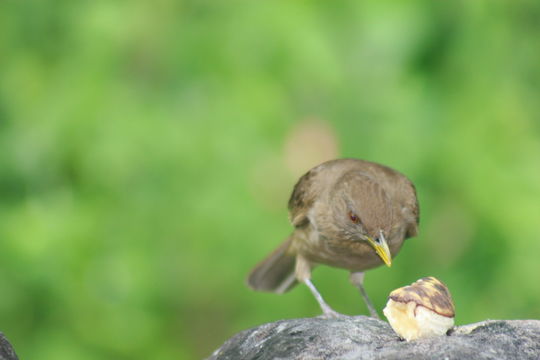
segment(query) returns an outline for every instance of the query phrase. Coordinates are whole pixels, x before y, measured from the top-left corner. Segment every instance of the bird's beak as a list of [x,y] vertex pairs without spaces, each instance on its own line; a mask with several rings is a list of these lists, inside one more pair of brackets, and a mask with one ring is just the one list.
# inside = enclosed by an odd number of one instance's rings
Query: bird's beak
[[380,232],[380,237],[379,235],[378,241],[368,236],[367,235],[367,239],[370,244],[374,249],[379,256],[388,267],[390,267],[392,263],[392,256],[385,238],[384,237],[382,232]]

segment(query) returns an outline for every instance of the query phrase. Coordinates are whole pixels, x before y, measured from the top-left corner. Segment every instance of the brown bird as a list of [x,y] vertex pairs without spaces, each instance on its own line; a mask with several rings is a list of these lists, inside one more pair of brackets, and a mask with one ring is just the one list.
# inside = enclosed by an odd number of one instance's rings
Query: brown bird
[[294,227],[292,234],[273,252],[252,270],[247,280],[248,285],[255,290],[283,293],[289,290],[299,282],[305,283],[312,292],[322,309],[324,317],[340,315],[329,307],[311,281],[311,270],[319,263],[351,271],[350,280],[360,291],[372,316],[378,316],[363,286],[364,271],[384,264],[391,266],[392,259],[399,251],[405,239],[417,235],[419,216],[419,209],[414,185],[402,174],[388,167],[368,161],[356,159],[338,159],[326,162],[313,168],[300,178],[294,188],[288,204],[290,220]]

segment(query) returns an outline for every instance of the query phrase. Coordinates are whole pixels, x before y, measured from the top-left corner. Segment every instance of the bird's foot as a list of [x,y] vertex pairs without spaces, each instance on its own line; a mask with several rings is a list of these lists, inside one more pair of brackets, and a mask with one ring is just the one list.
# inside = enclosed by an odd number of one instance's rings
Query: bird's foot
[[347,317],[347,315],[339,313],[332,309],[328,307],[329,308],[323,309],[323,314],[319,316],[320,318],[327,319],[334,319]]
[[377,312],[366,291],[363,285],[364,279],[364,272],[354,272],[350,274],[350,280],[352,284],[356,286],[359,290],[362,296],[369,311],[371,317],[378,319],[381,319]]
[[375,309],[371,303],[371,306],[368,306],[369,311],[370,313],[370,317],[377,319],[381,320],[380,319],[380,317],[378,313]]

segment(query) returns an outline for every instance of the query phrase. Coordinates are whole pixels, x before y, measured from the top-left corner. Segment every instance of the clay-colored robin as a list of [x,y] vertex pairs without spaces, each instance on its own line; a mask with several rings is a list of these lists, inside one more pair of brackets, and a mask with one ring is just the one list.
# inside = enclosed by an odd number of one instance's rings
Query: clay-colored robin
[[419,209],[414,185],[402,174],[388,167],[368,161],[356,159],[338,159],[326,162],[313,168],[300,178],[295,186],[288,204],[290,219],[294,227],[292,234],[272,253],[252,270],[247,281],[249,286],[256,290],[283,293],[289,290],[299,281],[307,285],[319,303],[325,316],[333,316],[338,315],[326,303],[311,281],[311,271],[318,263],[351,270],[350,281],[359,288],[372,316],[378,316],[363,287],[364,271],[384,264],[391,266],[392,259],[399,251],[405,239],[417,235],[419,216]]

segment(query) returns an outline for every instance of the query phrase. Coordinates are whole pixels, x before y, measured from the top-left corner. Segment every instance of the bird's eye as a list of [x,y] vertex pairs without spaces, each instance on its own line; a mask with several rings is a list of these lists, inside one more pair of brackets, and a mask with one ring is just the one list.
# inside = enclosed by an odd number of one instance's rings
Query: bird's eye
[[360,221],[359,217],[355,214],[351,212],[349,212],[349,217],[352,222],[356,224],[358,224]]

